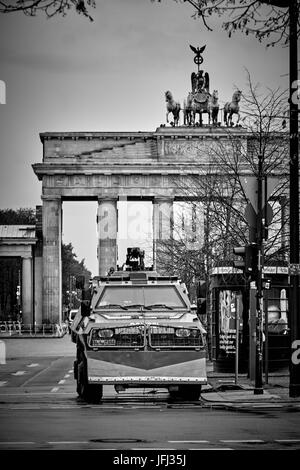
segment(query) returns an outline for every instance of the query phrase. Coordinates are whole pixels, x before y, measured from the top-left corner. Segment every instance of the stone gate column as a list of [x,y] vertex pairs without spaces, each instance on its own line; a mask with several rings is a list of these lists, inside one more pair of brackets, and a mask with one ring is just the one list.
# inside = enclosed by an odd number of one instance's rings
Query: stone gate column
[[51,197],[43,196],[43,283],[43,323],[57,323],[61,322],[62,314],[61,301],[62,303],[62,268],[61,264],[62,224],[62,205],[60,197]]
[[110,268],[112,267],[116,270],[117,262],[117,198],[108,197],[98,198],[98,211],[97,215],[98,235],[98,253],[99,275],[106,275]]
[[33,291],[32,282],[32,256],[28,255],[22,258],[22,320],[25,325],[32,324],[32,316],[33,302],[32,295]]
[[173,217],[173,198],[167,197],[155,197],[153,201],[153,269],[159,269],[160,264],[158,260],[168,252],[166,248],[167,244],[171,243],[173,238],[173,223],[174,225]]

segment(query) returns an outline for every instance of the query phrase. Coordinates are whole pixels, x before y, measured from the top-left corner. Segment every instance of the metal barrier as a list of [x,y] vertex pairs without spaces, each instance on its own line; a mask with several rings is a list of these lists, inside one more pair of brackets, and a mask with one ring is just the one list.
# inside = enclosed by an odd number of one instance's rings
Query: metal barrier
[[65,323],[57,324],[24,324],[18,321],[2,321],[0,324],[0,337],[12,337],[10,336],[19,337],[23,336],[40,337],[62,337],[68,332],[68,328]]

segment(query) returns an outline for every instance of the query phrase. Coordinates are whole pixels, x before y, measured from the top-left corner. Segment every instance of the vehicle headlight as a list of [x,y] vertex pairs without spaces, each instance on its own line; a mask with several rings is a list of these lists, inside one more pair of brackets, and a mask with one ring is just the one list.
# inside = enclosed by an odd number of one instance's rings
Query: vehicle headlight
[[175,334],[178,337],[186,337],[190,336],[191,331],[189,329],[181,328],[180,329],[176,329]]
[[113,337],[114,333],[114,331],[110,329],[99,329],[98,332],[98,336],[101,338],[109,338]]

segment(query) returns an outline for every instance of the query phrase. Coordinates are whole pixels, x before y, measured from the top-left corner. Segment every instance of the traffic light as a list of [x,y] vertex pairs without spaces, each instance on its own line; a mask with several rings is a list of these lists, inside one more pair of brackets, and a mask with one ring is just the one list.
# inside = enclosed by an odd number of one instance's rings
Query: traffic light
[[245,275],[251,279],[256,279],[257,272],[258,268],[258,248],[257,244],[253,243],[245,246],[234,247],[233,250],[234,253],[242,258],[242,260],[234,260],[234,267],[242,270],[245,274]]

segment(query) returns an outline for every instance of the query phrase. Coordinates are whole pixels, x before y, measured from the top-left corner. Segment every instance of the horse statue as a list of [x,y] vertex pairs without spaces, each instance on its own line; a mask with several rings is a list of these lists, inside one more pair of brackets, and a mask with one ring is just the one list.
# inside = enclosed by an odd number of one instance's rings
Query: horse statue
[[212,126],[216,126],[218,122],[218,114],[219,110],[218,97],[218,91],[214,90],[208,101],[208,122],[209,126],[212,120]]
[[195,116],[194,117],[193,102],[193,94],[191,93],[189,93],[187,98],[188,99],[184,100],[183,112],[184,116],[184,125],[186,125],[190,126],[194,124],[194,120]]
[[[208,112],[208,102],[210,95],[209,93],[196,93],[190,92],[187,97],[187,98],[184,102],[184,124],[187,125],[193,125],[193,126],[197,125],[202,127],[203,122],[202,118],[202,114]],[[196,123],[196,114],[199,114],[199,122]]]
[[238,120],[237,118],[236,126],[239,122],[240,117],[239,110],[239,102],[241,98],[242,93],[240,90],[236,90],[233,95],[232,97],[232,101],[230,102],[225,103],[224,108],[224,121],[227,126],[233,126],[232,116],[233,114],[237,114],[238,116]]
[[169,113],[173,113],[174,122],[170,125],[177,126],[179,122],[179,118],[181,107],[180,103],[175,101],[173,98],[172,94],[169,90],[165,92],[165,99],[167,104],[166,107],[167,107],[166,120],[167,124],[169,122],[168,117],[169,117]]

